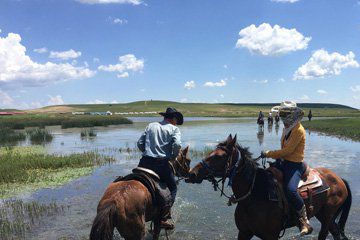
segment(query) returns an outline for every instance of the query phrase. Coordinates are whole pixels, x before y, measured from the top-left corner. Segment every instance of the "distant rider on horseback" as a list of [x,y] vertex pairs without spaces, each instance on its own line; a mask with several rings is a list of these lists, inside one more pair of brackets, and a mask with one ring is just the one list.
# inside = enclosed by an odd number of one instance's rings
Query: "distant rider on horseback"
[[306,235],[311,233],[313,229],[312,228],[307,217],[306,208],[303,200],[297,190],[301,177],[305,173],[304,156],[305,143],[306,135],[305,130],[301,123],[301,119],[303,118],[304,114],[303,110],[297,107],[296,103],[287,101],[282,103],[279,112],[280,117],[283,122],[285,127],[283,130],[281,141],[281,150],[271,151],[263,151],[260,156],[276,159],[281,159],[281,161],[277,161],[276,167],[283,172],[284,180],[284,185],[286,196],[290,204],[294,207],[298,214],[300,226],[301,235]]
[[150,123],[146,128],[137,143],[138,147],[142,153],[142,157],[139,163],[139,167],[147,168],[152,170],[159,175],[162,182],[166,183],[171,193],[172,201],[171,206],[162,206],[163,210],[161,214],[160,224],[162,228],[169,229],[173,229],[174,225],[172,220],[170,211],[176,197],[177,189],[176,181],[172,170],[168,162],[169,160],[177,157],[181,146],[181,134],[177,125],[183,125],[183,115],[174,108],[167,108],[166,112],[158,113],[164,117],[163,121]]

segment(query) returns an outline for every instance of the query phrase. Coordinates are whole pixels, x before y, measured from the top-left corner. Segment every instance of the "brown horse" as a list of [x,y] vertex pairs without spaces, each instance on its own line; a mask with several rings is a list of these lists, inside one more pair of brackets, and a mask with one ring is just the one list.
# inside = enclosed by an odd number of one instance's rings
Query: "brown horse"
[[[265,191],[262,187],[267,183],[258,184],[265,175],[265,169],[258,168],[258,165],[252,157],[247,148],[243,148],[237,144],[236,137],[229,136],[226,141],[218,145],[205,159],[190,170],[189,178],[186,182],[195,183],[201,183],[204,179],[212,181],[215,186],[222,180],[228,178],[232,183],[233,196],[230,198],[230,202],[238,202],[235,213],[235,219],[236,225],[239,231],[238,236],[238,240],[246,240],[256,236],[262,239],[271,240],[278,239],[281,232],[285,226],[285,218],[288,216],[278,202],[270,201],[266,198],[258,198],[255,193],[261,193]],[[345,224],[351,207],[351,194],[349,186],[346,181],[342,179],[329,170],[324,168],[318,168],[322,179],[329,185],[330,189],[319,195],[315,196],[312,201],[313,208],[309,209],[309,202],[306,200],[307,210],[311,218],[314,215],[321,223],[321,228],[318,239],[325,240],[329,232],[331,233],[336,240],[347,239],[344,233]],[[288,221],[286,227],[291,227],[296,226],[297,221]],[[340,214],[340,218],[338,222],[335,221]],[[219,182],[214,178],[220,178]],[[294,216],[292,216],[291,220],[295,220]]]
[[[143,184],[135,180],[128,181],[123,181],[112,183],[108,186],[104,194],[97,207],[97,215],[94,220],[90,235],[90,240],[109,240],[113,239],[113,232],[115,227],[123,238],[127,240],[141,240],[145,238],[145,222],[150,221],[154,221],[154,230],[153,239],[158,239],[160,231],[159,222],[155,219],[158,219],[159,212],[157,207],[153,205],[151,193],[148,190]],[[170,161],[173,167],[175,175],[179,177],[184,177],[188,176],[191,161],[188,156],[188,146],[184,150],[180,150],[178,157],[174,160]]]

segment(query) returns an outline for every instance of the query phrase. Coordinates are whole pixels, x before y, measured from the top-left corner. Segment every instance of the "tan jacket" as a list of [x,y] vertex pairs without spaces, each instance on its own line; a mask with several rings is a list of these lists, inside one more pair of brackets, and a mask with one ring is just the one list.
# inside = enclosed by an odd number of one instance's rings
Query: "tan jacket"
[[273,159],[282,158],[289,161],[294,162],[303,162],[304,160],[304,153],[305,147],[306,133],[304,127],[300,124],[302,123],[298,123],[292,130],[290,135],[288,139],[286,141],[284,134],[284,132],[281,139],[281,150],[271,151],[266,152],[266,157],[273,158]]

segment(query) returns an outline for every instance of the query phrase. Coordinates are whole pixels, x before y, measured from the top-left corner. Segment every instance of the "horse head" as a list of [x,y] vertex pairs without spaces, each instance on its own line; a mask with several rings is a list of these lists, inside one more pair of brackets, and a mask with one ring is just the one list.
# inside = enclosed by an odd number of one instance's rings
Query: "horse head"
[[191,160],[189,157],[189,146],[185,147],[187,148],[181,149],[180,150],[178,156],[174,159],[170,161],[171,165],[173,169],[174,174],[179,177],[188,177],[189,172],[190,170],[190,166]]
[[228,177],[229,170],[234,163],[233,158],[234,160],[234,154],[236,154],[237,140],[236,134],[234,139],[230,133],[227,140],[217,145],[217,147],[213,151],[209,153],[207,157],[190,170],[189,177],[185,182],[192,183],[201,183],[204,179],[217,178],[224,178]]

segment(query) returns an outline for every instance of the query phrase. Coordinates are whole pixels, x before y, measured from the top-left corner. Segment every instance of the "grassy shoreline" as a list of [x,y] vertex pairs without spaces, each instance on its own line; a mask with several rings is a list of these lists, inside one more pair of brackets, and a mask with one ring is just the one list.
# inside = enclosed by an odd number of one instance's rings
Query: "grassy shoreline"
[[1,116],[0,119],[0,128],[21,129],[28,127],[38,127],[43,128],[47,126],[54,126],[59,125],[63,128],[86,127],[105,126],[123,124],[130,124],[133,122],[125,117],[119,116],[96,116],[86,115],[80,116],[68,114],[27,114],[23,115]]
[[[265,114],[268,113],[273,106],[279,105],[279,103],[248,103],[244,104],[224,103],[211,104],[209,103],[183,103],[167,101],[141,101],[128,103],[114,104],[76,104],[68,105],[50,106],[29,111],[27,112],[38,113],[44,113],[77,112],[101,112],[110,111],[114,113],[129,113],[121,116],[158,116],[158,114],[144,114],[144,112],[163,112],[167,107],[171,106],[182,112],[187,117],[256,117],[261,109]],[[302,103],[304,104],[298,104],[299,107],[303,108],[306,113],[311,109],[314,117],[336,117],[341,116],[343,117],[360,116],[360,111],[357,109],[342,105],[334,104]]]
[[335,136],[342,138],[349,139],[355,141],[360,141],[360,118],[341,118],[337,119],[328,119],[314,120],[310,122],[304,122],[302,123],[306,129],[328,135]]

